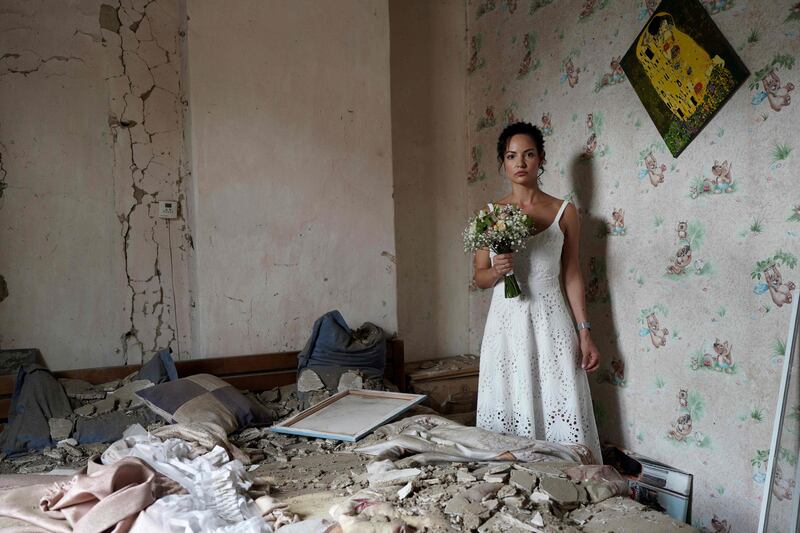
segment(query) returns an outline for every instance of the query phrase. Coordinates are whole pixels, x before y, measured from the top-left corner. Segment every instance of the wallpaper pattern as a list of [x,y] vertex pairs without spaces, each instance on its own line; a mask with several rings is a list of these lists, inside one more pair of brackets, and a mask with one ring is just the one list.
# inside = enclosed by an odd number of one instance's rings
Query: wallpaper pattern
[[[793,66],[800,53],[800,3],[783,0],[703,0],[703,4],[753,74],[678,159],[672,158],[618,63],[658,3],[650,0],[473,0],[468,2],[468,88],[470,167],[468,174],[470,208],[476,209],[510,189],[498,170],[494,146],[500,130],[510,121],[525,120],[538,124],[545,134],[547,161],[542,187],[549,193],[574,200],[582,215],[582,258],[590,317],[604,363],[591,379],[601,437],[695,474],[693,524],[708,531],[753,531],[757,523],[790,309],[790,292],[800,280],[800,189],[797,184],[799,118],[793,90],[800,81],[800,69]],[[470,347],[478,353],[490,293],[470,288]],[[800,407],[795,393],[786,430],[797,434]],[[780,478],[776,495],[785,500],[794,489],[792,480]],[[787,469],[796,463],[797,454],[786,448],[778,464]]]

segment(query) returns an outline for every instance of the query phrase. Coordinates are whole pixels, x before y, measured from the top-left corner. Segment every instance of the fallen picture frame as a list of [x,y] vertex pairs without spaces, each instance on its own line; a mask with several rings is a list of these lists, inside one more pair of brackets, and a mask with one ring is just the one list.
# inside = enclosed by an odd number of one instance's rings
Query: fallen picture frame
[[355,442],[380,426],[388,422],[425,399],[426,395],[370,390],[347,390],[338,393],[325,400],[270,428],[274,432],[302,436]]

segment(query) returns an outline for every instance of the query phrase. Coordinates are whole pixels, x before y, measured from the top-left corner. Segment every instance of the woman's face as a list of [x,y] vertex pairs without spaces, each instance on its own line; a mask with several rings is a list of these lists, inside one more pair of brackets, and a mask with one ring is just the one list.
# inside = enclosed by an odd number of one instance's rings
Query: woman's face
[[541,159],[534,141],[529,135],[523,134],[518,134],[511,137],[505,152],[503,165],[505,174],[511,182],[523,185],[534,185],[538,183],[538,175],[541,164]]

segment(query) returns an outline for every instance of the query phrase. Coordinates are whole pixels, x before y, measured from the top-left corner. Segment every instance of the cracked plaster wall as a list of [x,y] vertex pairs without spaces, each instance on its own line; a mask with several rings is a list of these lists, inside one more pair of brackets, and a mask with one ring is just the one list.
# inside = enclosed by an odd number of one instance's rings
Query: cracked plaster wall
[[330,2],[240,1],[236,10],[209,0],[193,0],[189,5],[188,66],[191,103],[192,199],[196,256],[194,299],[194,348],[199,356],[264,352],[299,348],[305,343],[315,318],[327,311],[338,307],[353,328],[369,319],[393,333],[397,327],[391,137],[388,3],[357,0]]
[[0,266],[6,297],[0,300],[0,347],[40,347],[51,369],[137,363],[158,348],[168,346],[184,354],[190,350],[187,261],[190,255],[188,229],[182,217],[168,224],[157,218],[157,200],[182,200],[183,112],[181,98],[181,14],[177,0],[123,0],[117,4],[86,0],[68,1],[0,1],[0,243]]

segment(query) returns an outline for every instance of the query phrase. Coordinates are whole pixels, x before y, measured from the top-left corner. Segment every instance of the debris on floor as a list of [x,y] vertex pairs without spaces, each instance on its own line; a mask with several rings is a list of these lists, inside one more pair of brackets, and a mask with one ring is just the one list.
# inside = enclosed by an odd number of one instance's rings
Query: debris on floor
[[[620,494],[620,487],[609,472],[567,461],[531,462],[531,458],[517,462],[462,458],[460,462],[432,460],[444,450],[420,448],[415,459],[400,454],[376,457],[359,453],[358,447],[382,445],[398,434],[385,428],[414,426],[411,422],[386,426],[360,443],[308,438],[276,433],[267,428],[247,428],[230,436],[230,441],[252,459],[248,470],[253,497],[269,497],[271,502],[280,502],[285,515],[318,520],[320,524],[338,523],[341,531],[477,531],[483,533],[505,531],[540,532],[615,532],[698,531]],[[144,384],[132,377],[98,386],[72,380],[61,380],[76,414],[49,420],[49,431],[58,444],[36,453],[0,460],[0,473],[41,473],[57,468],[78,468],[86,464],[90,456],[104,452],[106,444],[81,445],[75,437],[79,422],[138,410],[131,393]],[[384,384],[355,371],[345,371],[330,385],[318,371],[306,368],[309,376],[294,384],[251,395],[269,410],[276,421],[295,415],[304,408],[297,388],[306,393],[320,393],[317,397],[345,388],[367,388]],[[425,415],[425,421],[432,417],[430,407],[415,406],[406,416]],[[439,447],[459,446],[436,438],[433,444]],[[157,422],[146,428],[151,431],[164,424]],[[436,435],[436,426],[427,427],[427,432]]]

